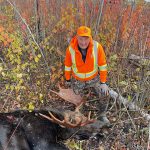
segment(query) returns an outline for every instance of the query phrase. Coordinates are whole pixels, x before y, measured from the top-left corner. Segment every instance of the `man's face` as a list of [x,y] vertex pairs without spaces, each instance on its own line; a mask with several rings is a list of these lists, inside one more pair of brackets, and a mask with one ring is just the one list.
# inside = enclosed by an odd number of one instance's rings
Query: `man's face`
[[77,36],[78,44],[80,48],[85,49],[87,48],[90,42],[90,37],[86,36]]

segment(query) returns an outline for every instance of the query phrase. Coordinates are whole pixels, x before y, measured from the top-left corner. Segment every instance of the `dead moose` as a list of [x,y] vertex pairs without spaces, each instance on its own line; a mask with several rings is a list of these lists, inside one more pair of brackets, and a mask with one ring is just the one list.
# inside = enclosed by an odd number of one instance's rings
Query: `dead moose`
[[69,149],[60,141],[62,141],[74,136],[79,139],[87,139],[94,134],[98,133],[101,127],[101,122],[97,120],[97,121],[94,120],[90,118],[90,112],[87,117],[81,113],[79,112],[80,107],[83,103],[78,101],[75,111],[69,111],[71,110],[60,112],[62,111],[52,110],[34,110],[33,112],[29,112],[25,110],[20,110],[8,113],[0,113],[0,150],[65,150]]

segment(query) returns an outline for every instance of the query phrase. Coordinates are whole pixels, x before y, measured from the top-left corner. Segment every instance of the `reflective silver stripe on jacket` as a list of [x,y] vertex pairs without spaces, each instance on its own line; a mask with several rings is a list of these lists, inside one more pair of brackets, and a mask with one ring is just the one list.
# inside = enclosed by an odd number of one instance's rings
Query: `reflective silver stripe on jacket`
[[65,66],[65,71],[71,71],[71,67],[69,67]]
[[104,65],[100,66],[99,65],[99,70],[102,71],[106,71],[107,69],[107,64]]

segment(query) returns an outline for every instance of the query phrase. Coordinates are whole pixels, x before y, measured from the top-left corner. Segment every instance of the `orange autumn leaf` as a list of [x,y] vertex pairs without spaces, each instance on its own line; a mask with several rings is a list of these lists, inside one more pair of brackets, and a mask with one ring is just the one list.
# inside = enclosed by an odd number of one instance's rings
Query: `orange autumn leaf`
[[8,38],[7,41],[8,43],[12,43],[10,42],[14,41],[10,38]]
[[3,32],[4,30],[4,29],[1,25],[0,27],[0,32]]
[[3,36],[6,40],[7,39],[9,38],[7,33],[4,33]]
[[5,41],[3,42],[4,46],[7,46],[9,44],[7,43],[9,42]]

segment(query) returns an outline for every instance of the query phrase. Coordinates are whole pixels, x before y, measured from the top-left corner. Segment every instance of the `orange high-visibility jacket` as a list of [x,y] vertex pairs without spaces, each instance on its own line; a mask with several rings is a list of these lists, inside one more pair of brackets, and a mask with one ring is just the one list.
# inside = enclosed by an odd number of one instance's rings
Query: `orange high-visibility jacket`
[[107,70],[106,57],[102,46],[97,42],[91,39],[88,48],[85,63],[82,59],[82,55],[78,49],[78,44],[76,35],[71,41],[70,45],[69,46],[66,51],[65,64],[65,76],[66,80],[70,80],[71,79],[71,75],[78,80],[83,81],[87,81],[92,79],[97,76],[98,72],[100,72],[100,81],[102,82],[106,82],[107,78]]

